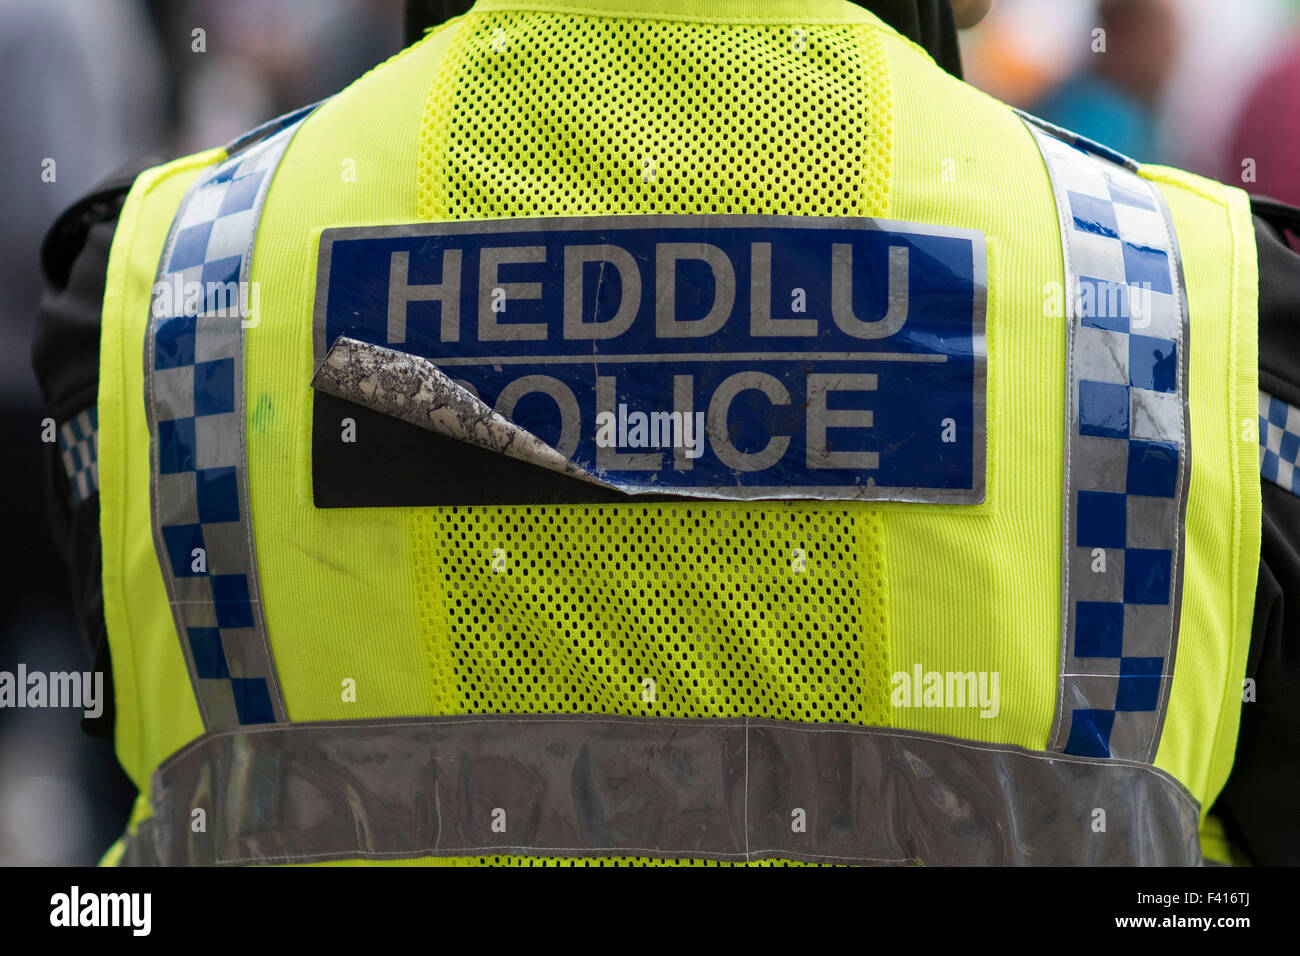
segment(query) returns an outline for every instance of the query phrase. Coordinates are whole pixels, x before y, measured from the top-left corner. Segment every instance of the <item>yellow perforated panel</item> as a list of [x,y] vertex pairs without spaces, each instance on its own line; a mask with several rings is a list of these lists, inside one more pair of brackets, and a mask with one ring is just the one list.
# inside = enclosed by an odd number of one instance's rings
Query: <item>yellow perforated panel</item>
[[[676,716],[742,716],[874,724],[888,724],[886,617],[878,519],[864,507],[777,503],[744,507],[717,505],[424,509],[411,520],[419,605],[441,713],[590,712]],[[660,213],[767,213],[883,217],[888,211],[891,121],[887,69],[873,28],[859,24],[720,24],[524,11],[471,14],[462,21],[428,94],[418,170],[420,212],[426,220]]]
[[735,504],[514,507],[427,509],[412,512],[412,542],[419,571],[418,600],[428,652],[445,713],[601,713],[674,717],[754,716],[785,720],[888,725],[888,660],[884,568],[878,515],[866,509],[770,503],[739,510]]
[[[879,518],[865,506],[782,503],[685,504],[425,509],[410,512],[416,594],[439,713],[602,713],[680,717],[735,716],[888,725],[889,705],[886,587]],[[469,15],[462,20],[428,96],[419,152],[418,190],[420,217],[429,221],[549,216],[694,213],[888,216],[892,125],[887,68],[872,27],[860,25],[737,25],[510,11]],[[453,865],[655,865],[657,860],[552,860],[502,857],[445,861]]]
[[[772,858],[741,862],[709,860],[694,858],[668,859],[645,857],[555,857],[494,855],[474,857],[425,857],[409,859],[384,860],[381,865],[400,867],[444,867],[463,868],[486,867],[633,867],[666,866],[732,867],[841,866],[841,864],[816,863]],[[309,866],[367,866],[376,865],[374,860],[350,860],[305,864]]]
[[418,179],[421,218],[434,220],[573,215],[701,213],[881,216],[887,215],[892,129],[887,69],[873,29],[862,25],[733,25],[511,11],[466,17],[431,90],[423,127]]
[[828,864],[807,863],[789,860],[769,859],[738,863],[699,859],[676,859],[672,860],[640,857],[588,858],[561,858],[501,856],[466,858],[429,858],[426,863],[437,866],[469,867],[619,867],[674,866],[701,866],[705,867],[736,866],[780,867],[791,866],[823,866]]

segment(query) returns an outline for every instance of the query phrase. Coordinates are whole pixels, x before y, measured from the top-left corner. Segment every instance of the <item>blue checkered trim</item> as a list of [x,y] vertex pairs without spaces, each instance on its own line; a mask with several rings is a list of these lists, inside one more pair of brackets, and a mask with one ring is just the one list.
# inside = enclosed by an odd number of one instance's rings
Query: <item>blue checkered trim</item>
[[283,152],[310,108],[280,119],[236,143],[240,151],[200,174],[178,208],[159,266],[145,360],[153,459],[152,503],[158,556],[206,729],[284,721],[286,716],[260,604],[244,461],[243,328],[257,323],[247,306],[258,299],[248,291],[251,256],[262,205]]
[[1046,162],[1058,206],[1065,262],[1069,362],[1060,699],[1050,749],[1081,757],[1119,757],[1149,762],[1154,758],[1173,671],[1179,615],[1184,512],[1190,453],[1185,395],[1188,332],[1178,247],[1168,212],[1157,189],[1136,175],[1131,161],[1025,116]]
[[1293,494],[1300,495],[1300,410],[1260,390],[1259,395],[1259,432],[1261,477]]
[[98,452],[97,407],[92,405],[58,427],[58,440],[60,448],[60,455],[75,501],[80,503],[98,492]]

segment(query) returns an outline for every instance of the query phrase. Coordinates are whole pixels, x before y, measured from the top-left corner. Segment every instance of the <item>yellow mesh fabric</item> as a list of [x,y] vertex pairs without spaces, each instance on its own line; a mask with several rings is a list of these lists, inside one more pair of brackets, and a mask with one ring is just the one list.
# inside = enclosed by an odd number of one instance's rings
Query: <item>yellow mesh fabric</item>
[[[451,713],[605,713],[683,717],[740,716],[882,725],[889,723],[887,615],[879,517],[867,507],[796,503],[643,505],[413,510],[410,528],[419,612],[440,711]],[[891,121],[888,76],[873,28],[860,24],[720,24],[528,11],[473,13],[461,22],[430,90],[422,127],[417,181],[420,216],[425,220],[671,213],[885,216],[888,211]]]
[[888,210],[891,123],[888,74],[874,30],[864,25],[734,25],[512,11],[468,16],[431,89],[422,132],[418,180],[420,217],[431,220],[570,215],[701,213],[884,216]]
[[[792,860],[768,859],[740,862],[693,859],[665,859],[641,857],[575,858],[530,857],[520,856],[484,856],[480,857],[448,858],[429,857],[410,860],[386,861],[386,865],[416,867],[616,867],[683,866],[715,867],[726,866],[773,867],[798,866],[838,866],[839,864],[810,863]],[[369,865],[367,861],[347,862],[331,861],[330,866],[347,865]]]
[[[417,605],[440,713],[604,713],[677,717],[749,716],[876,725],[889,724],[887,609],[880,518],[868,507],[811,503],[687,504],[421,509],[410,512]],[[887,216],[889,204],[891,119],[887,69],[873,29],[861,24],[720,24],[524,11],[471,14],[462,21],[431,87],[421,133],[417,182],[420,219],[431,221],[549,216],[685,213]],[[656,865],[674,861],[497,857],[441,861],[453,865]]]
[[681,717],[757,716],[775,719],[879,725],[888,723],[888,661],[884,569],[878,516],[868,510],[770,504],[738,510],[735,505],[579,506],[425,509],[412,513],[412,541],[420,574],[417,602],[443,711],[451,713],[603,713]]

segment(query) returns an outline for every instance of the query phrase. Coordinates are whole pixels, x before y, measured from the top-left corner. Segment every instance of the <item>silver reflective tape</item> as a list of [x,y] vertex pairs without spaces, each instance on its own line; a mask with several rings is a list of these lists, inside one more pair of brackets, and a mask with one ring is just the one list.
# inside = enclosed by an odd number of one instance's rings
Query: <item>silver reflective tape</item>
[[259,134],[270,134],[201,172],[186,194],[174,218],[157,270],[144,352],[146,409],[151,436],[151,511],[157,555],[204,725],[209,729],[286,720],[286,716],[260,604],[254,543],[250,521],[244,434],[243,330],[256,324],[257,292],[250,280],[251,259],[260,212],[278,163],[309,108],[268,124]]
[[[849,864],[1195,865],[1200,861],[1197,802],[1173,777],[1149,765],[1120,759],[1086,759],[888,729],[759,720],[648,719],[595,716],[483,716],[248,727],[206,735],[165,762],[151,781],[154,814],[127,841],[125,863],[141,865],[273,864],[343,859],[494,856],[693,858],[740,862],[770,858]],[[1098,809],[1106,812],[1106,832],[1093,832]],[[207,822],[202,833],[190,825],[199,809]]]
[[1057,711],[1049,748],[1072,755],[1153,761],[1158,746],[1174,669],[1180,615],[1185,513],[1191,454],[1187,396],[1189,329],[1181,261],[1172,220],[1159,190],[1136,174],[1135,163],[1022,113],[1045,159],[1059,215],[1064,256],[1067,368],[1061,659]]

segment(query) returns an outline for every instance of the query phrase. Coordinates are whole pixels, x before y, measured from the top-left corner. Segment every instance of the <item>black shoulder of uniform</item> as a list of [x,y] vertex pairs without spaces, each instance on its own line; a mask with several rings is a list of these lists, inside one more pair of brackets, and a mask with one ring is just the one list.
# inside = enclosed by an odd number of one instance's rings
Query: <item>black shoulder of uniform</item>
[[37,317],[32,354],[33,365],[50,415],[60,422],[94,403],[98,380],[98,351],[100,319],[109,253],[116,225],[124,200],[138,174],[154,162],[141,160],[113,174],[58,216],[42,241],[39,262],[46,282]]
[[1300,239],[1300,208],[1259,196],[1251,196],[1251,212],[1255,214],[1255,241],[1260,259],[1260,388],[1290,405],[1300,406],[1300,253],[1287,244],[1287,233]]
[[1274,228],[1280,230],[1288,230],[1295,234],[1300,235],[1300,208],[1268,197],[1260,196],[1251,196],[1251,209],[1253,214],[1269,223]]
[[[110,176],[59,216],[48,231],[41,248],[40,265],[46,282],[35,323],[32,359],[48,415],[60,425],[96,405],[99,377],[99,341],[109,255],[120,212],[126,197],[139,172],[154,163],[141,161]],[[98,494],[76,495],[56,443],[44,444],[47,511],[54,541],[68,567],[75,616],[89,649],[93,670],[105,673],[105,704],[99,719],[83,718],[83,728],[94,736],[112,739],[116,709],[112,692],[112,670],[102,605]]]
[[[1251,641],[1246,676],[1254,681],[1254,696],[1247,695],[1242,714],[1234,765],[1225,787],[1214,808],[1232,840],[1258,865],[1300,865],[1300,818],[1294,810],[1300,803],[1300,609],[1287,603],[1288,596],[1300,595],[1300,498],[1270,481],[1262,480],[1262,538]],[[1300,209],[1268,198],[1251,198],[1259,265],[1259,371],[1261,391],[1300,408],[1300,255],[1287,243],[1287,233],[1300,237]]]
[[1259,264],[1260,377],[1262,390],[1294,406],[1300,407],[1300,255],[1287,241],[1287,234],[1300,239],[1300,208],[1263,197],[1252,197],[1251,206],[1254,217]]
[[67,285],[73,262],[84,246],[91,226],[95,223],[117,218],[124,200],[139,173],[156,162],[143,160],[132,163],[113,173],[58,216],[48,231],[42,243],[40,254],[41,267],[47,284],[61,289]]

